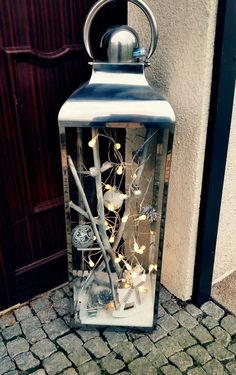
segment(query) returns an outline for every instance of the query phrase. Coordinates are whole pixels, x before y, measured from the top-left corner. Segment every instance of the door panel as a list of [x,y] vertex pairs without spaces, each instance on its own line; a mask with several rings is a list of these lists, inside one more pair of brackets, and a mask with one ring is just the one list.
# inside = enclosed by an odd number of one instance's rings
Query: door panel
[[[1,133],[0,142],[1,157],[0,164],[0,309],[25,300],[67,280],[67,268],[63,198],[59,138],[57,119],[58,111],[65,100],[80,84],[88,79],[90,72],[87,55],[82,42],[82,29],[88,11],[95,1],[77,0],[2,0],[0,4],[0,65],[2,80],[1,84],[0,129]],[[99,17],[93,27],[96,27],[96,37],[91,42],[96,46],[103,30],[113,23],[126,22],[126,0],[117,5],[107,6],[103,15],[103,23]]]

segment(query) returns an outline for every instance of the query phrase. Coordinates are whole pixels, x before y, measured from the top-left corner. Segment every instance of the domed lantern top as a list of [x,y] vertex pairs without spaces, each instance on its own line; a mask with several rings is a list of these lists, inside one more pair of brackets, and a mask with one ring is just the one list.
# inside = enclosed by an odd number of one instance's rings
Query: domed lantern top
[[[149,65],[148,60],[155,50],[157,42],[157,29],[155,20],[152,13],[145,3],[141,0],[129,0],[134,4],[138,5],[148,18],[152,32],[150,46],[147,52],[144,48],[140,48],[138,35],[133,29],[127,26],[114,27],[108,30],[104,35],[101,42],[101,46],[107,48],[107,61],[103,62],[95,61],[91,64],[93,65],[91,80],[74,92],[68,100],[63,105],[59,113],[59,124],[63,123],[62,126],[74,126],[74,123],[80,123],[83,127],[92,123],[117,122],[136,122],[145,123],[146,127],[153,127],[155,122],[160,126],[173,125],[175,121],[175,116],[171,106],[147,81],[144,72],[145,67]],[[105,5],[114,0],[100,0],[94,6],[89,13],[84,26],[84,41],[88,54],[93,57],[90,45],[90,30],[93,19],[99,10]]]

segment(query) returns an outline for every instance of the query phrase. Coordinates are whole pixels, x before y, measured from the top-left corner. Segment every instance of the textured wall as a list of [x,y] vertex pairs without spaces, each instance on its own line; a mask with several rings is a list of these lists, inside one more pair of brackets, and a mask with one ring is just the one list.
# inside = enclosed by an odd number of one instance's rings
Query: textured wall
[[221,209],[219,226],[218,231],[216,255],[215,259],[213,280],[216,281],[223,278],[232,272],[236,270],[236,214],[235,216],[236,208],[236,94],[234,100],[234,108],[232,117],[230,137],[225,176]]
[[[201,185],[208,114],[212,67],[213,47],[214,43],[217,0],[145,0],[154,13],[157,21],[159,32],[159,40],[157,50],[151,60],[151,67],[147,69],[147,75],[150,82],[159,89],[164,96],[169,100],[175,111],[177,119],[172,166],[166,228],[166,232],[162,278],[162,283],[172,292],[181,299],[186,300],[191,297],[196,243]],[[138,9],[130,4],[129,13],[129,24],[134,27],[141,35],[141,40],[145,45],[149,45],[149,29],[148,25]]]

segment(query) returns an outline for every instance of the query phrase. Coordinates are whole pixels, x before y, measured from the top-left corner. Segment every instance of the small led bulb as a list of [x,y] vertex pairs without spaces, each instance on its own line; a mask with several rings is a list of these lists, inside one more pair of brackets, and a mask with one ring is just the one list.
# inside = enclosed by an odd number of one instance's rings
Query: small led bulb
[[114,243],[115,239],[116,238],[112,235],[109,240],[110,243]]
[[117,170],[116,172],[118,175],[122,175],[123,171],[123,169],[122,165],[120,165]]
[[109,203],[108,202],[107,206],[106,206],[109,211],[114,212],[115,210],[115,208],[113,204]]
[[128,198],[129,197],[125,194],[120,194],[119,198],[122,200],[124,200]]
[[145,294],[147,293],[147,289],[143,286],[140,286],[138,289],[140,293]]
[[95,235],[93,237],[93,241],[95,241],[97,239]]
[[142,251],[144,251],[146,248],[145,244],[144,246],[143,244],[140,249]]
[[112,190],[112,186],[110,184],[106,184],[105,187],[106,190]]
[[138,252],[137,251],[139,250],[139,247],[137,243],[135,241],[134,246],[134,251]]
[[126,223],[128,220],[129,216],[127,215],[126,215],[122,217],[121,221],[124,223]]
[[96,142],[96,137],[93,138],[93,139],[88,142],[88,146],[92,148],[95,146]]
[[141,221],[147,220],[146,219],[146,215],[142,215],[140,216],[139,216],[138,220]]
[[142,193],[143,192],[139,189],[135,190],[133,192],[135,196],[140,196]]
[[131,265],[126,262],[125,263],[126,268],[129,272],[132,268]]
[[119,143],[115,143],[114,146],[115,149],[119,150],[121,148],[121,144]]
[[115,263],[117,264],[122,260],[118,257],[115,258]]
[[94,267],[95,264],[94,263],[90,257],[89,260],[89,265],[90,267]]
[[153,271],[154,269],[154,265],[152,264],[150,264],[149,269],[149,273]]

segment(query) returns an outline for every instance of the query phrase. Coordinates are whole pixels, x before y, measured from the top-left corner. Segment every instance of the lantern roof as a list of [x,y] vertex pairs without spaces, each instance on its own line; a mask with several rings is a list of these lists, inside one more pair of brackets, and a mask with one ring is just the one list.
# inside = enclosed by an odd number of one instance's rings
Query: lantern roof
[[104,125],[104,123],[114,123],[132,122],[145,123],[145,126],[164,126],[173,126],[175,121],[174,111],[168,101],[163,98],[154,88],[149,85],[144,74],[145,63],[129,63],[125,64],[109,63],[97,63],[93,63],[93,69],[91,79],[85,84],[77,89],[68,99],[61,108],[59,114],[59,126],[94,126]]

